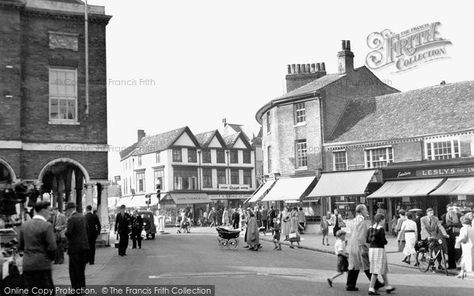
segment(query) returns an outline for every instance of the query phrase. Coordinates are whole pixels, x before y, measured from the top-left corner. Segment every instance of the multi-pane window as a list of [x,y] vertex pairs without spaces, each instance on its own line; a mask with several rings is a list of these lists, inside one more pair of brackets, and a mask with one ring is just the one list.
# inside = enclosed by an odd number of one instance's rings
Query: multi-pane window
[[217,180],[218,184],[227,184],[226,177],[226,173],[225,169],[217,169]]
[[243,184],[248,185],[251,187],[252,185],[252,170],[244,170],[243,173]]
[[251,163],[251,150],[243,150],[243,163],[247,163],[245,164]]
[[365,150],[366,168],[378,168],[387,166],[389,162],[390,163],[393,162],[394,158],[393,157],[393,148],[391,147],[383,147],[385,148],[381,148],[369,149]]
[[295,123],[303,123],[305,122],[306,114],[305,108],[305,104],[304,102],[302,103],[298,103],[294,104],[294,111]]
[[456,158],[460,158],[459,139],[452,139],[450,140],[441,141],[435,142],[425,142],[425,151],[426,159],[431,160],[438,160]]
[[347,156],[346,151],[338,151],[333,153],[334,159],[334,170],[337,171],[342,171],[347,170]]
[[77,122],[77,71],[68,69],[55,69],[51,68],[49,71],[49,99],[50,113],[49,117],[51,121],[68,122]]
[[296,141],[296,166],[297,168],[306,167],[307,165],[307,145],[306,140],[300,140]]
[[138,166],[142,166],[142,156],[138,156],[137,158]]
[[195,168],[185,168],[175,167],[174,170],[174,186],[175,190],[193,190],[197,189],[197,169]]
[[225,163],[225,151],[222,149],[218,149],[216,150],[217,158],[217,163]]
[[174,162],[182,162],[182,149],[180,148],[173,148],[172,152],[173,156],[172,157]]
[[160,152],[156,152],[155,157],[155,159],[156,163],[160,163]]
[[239,170],[235,169],[231,169],[231,184],[239,184]]
[[154,185],[155,189],[160,189],[161,191],[163,184],[164,174],[164,170],[161,168],[159,169],[155,169],[154,172]]
[[272,171],[272,151],[271,146],[267,146],[267,155],[268,173],[271,173]]
[[230,163],[238,163],[238,150],[230,150],[230,156],[229,154],[230,159]]
[[196,149],[188,148],[188,162],[192,163],[196,163],[197,161],[197,154]]
[[202,150],[202,162],[205,163],[211,163],[211,151],[208,149],[204,149],[206,150]]
[[212,169],[204,168],[203,171],[203,188],[212,188]]
[[270,133],[271,131],[271,115],[269,110],[266,114],[266,123],[267,133]]
[[137,172],[136,175],[136,187],[138,192],[144,192],[145,190],[145,174],[142,170],[142,172]]

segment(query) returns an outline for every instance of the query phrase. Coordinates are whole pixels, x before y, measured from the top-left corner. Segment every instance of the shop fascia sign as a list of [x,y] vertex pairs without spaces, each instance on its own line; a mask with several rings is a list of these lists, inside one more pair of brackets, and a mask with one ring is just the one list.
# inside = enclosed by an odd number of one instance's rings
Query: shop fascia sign
[[242,199],[250,197],[250,195],[234,194],[221,194],[211,195],[210,193],[209,198],[212,199]]
[[250,186],[248,185],[233,185],[223,184],[219,184],[218,187],[219,190],[250,190]]
[[432,177],[457,176],[470,175],[474,175],[474,165],[469,167],[462,167],[440,168],[435,168],[419,170],[413,169],[403,169],[386,171],[384,174],[385,179],[398,179],[418,177]]

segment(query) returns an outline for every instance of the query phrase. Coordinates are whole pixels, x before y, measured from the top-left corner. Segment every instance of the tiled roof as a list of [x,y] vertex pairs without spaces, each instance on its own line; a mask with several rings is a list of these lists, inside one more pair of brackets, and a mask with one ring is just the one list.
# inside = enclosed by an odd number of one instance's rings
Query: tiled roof
[[348,106],[339,125],[333,134],[326,142],[331,143],[356,142],[398,139],[429,135],[474,129],[474,81],[466,81],[457,83],[433,86],[421,89],[391,94],[370,98],[354,99]]
[[207,147],[213,138],[217,131],[218,130],[213,130],[211,131],[210,131],[202,133],[195,135],[196,138],[199,143],[202,147]]
[[122,149],[119,153],[121,159],[123,159],[127,157],[127,156],[133,152],[136,147],[138,143],[137,141],[136,143],[135,143],[128,147],[123,150]]
[[231,148],[235,143],[236,142],[238,137],[239,137],[240,133],[235,133],[223,137],[225,143],[227,147]]
[[[291,91],[276,99],[277,100],[288,98],[301,95],[307,94],[318,90],[336,81],[345,76],[345,74],[327,74],[304,85]],[[357,71],[358,69],[354,70]]]

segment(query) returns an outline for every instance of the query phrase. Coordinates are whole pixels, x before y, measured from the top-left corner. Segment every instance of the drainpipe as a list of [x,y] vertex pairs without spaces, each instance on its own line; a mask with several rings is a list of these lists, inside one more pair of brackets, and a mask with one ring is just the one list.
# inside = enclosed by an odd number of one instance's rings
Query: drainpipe
[[85,6],[84,10],[85,16],[85,25],[84,23],[85,31],[85,94],[86,106],[85,113],[87,117],[89,113],[89,44],[88,23],[88,4],[87,0],[85,0]]

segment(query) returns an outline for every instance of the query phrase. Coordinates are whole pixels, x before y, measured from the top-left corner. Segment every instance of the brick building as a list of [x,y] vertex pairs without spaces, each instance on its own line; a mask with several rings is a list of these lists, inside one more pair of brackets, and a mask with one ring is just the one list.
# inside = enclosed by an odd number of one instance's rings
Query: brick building
[[[257,200],[273,202],[287,201],[291,200],[296,201],[307,194],[314,186],[317,176],[326,169],[323,159],[323,142],[333,137],[351,101],[355,98],[370,97],[397,92],[398,91],[382,82],[365,66],[354,68],[354,55],[351,50],[349,41],[343,41],[342,49],[338,54],[338,73],[328,74],[326,70],[325,63],[288,65],[287,84],[287,93],[282,96],[271,101],[260,108],[256,114],[257,121],[262,124],[263,130],[262,143],[264,168],[264,172],[267,177],[279,176],[280,180],[275,184],[286,182],[286,186],[281,185],[275,188],[282,191],[276,195],[273,188],[265,198],[259,192]],[[315,201],[306,207],[307,214],[312,216],[320,212],[321,202]],[[289,197],[284,191],[287,186],[294,186],[295,182],[302,184],[303,188],[294,188],[294,192]],[[302,177],[306,178],[313,176],[303,183],[289,178]]]
[[76,201],[79,205],[94,204],[99,207],[102,220],[107,218],[108,150],[107,142],[106,27],[110,18],[101,6],[88,5],[89,27],[89,100],[86,99],[84,2],[76,0],[0,0],[0,181],[11,181],[24,180],[39,186],[43,192],[52,193],[53,204],[63,208],[66,201]]

